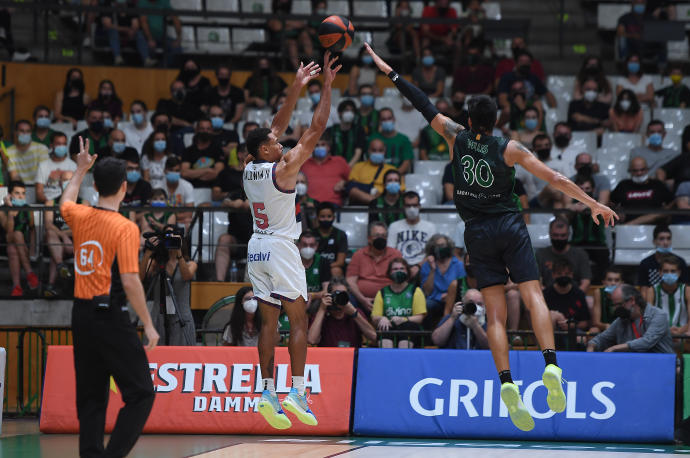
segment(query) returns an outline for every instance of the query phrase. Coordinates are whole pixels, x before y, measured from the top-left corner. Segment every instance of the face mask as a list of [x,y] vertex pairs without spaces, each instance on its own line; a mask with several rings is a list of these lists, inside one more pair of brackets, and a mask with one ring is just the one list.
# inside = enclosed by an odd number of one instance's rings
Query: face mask
[[192,79],[198,75],[200,71],[198,71],[200,70],[195,68],[193,69],[184,69],[182,73],[182,79],[186,81],[188,81]]
[[592,175],[592,168],[591,164],[583,164],[577,169],[577,173],[580,175],[584,175],[589,176],[587,175]]
[[217,116],[211,118],[212,125],[213,129],[217,130],[222,128],[224,124],[224,118],[222,117]]
[[185,91],[183,90],[177,90],[173,92],[173,98],[178,101],[183,101],[185,97]]
[[663,254],[670,253],[672,252],[672,248],[670,247],[656,247],[656,252]]
[[375,249],[379,250],[383,250],[386,248],[387,242],[386,238],[380,237],[378,237],[373,240],[372,244]]
[[295,192],[300,196],[306,195],[307,191],[307,185],[304,183],[297,183],[295,187]]
[[589,90],[584,92],[584,99],[589,102],[591,102],[595,101],[598,95],[598,92],[593,90]]
[[325,147],[317,147],[314,149],[313,156],[317,159],[322,159],[326,157],[327,153],[327,148]]
[[156,207],[160,208],[165,207],[167,206],[166,202],[162,201],[152,201],[151,204],[152,207]]
[[386,184],[385,189],[387,193],[392,194],[398,194],[400,190],[400,183],[396,182],[390,182]]
[[614,316],[621,319],[626,320],[630,320],[631,316],[631,311],[628,309],[622,306],[618,306],[614,311]]
[[381,128],[382,132],[384,132],[389,133],[393,131],[395,127],[395,125],[394,121],[382,121],[381,124]]
[[414,220],[418,218],[420,211],[421,210],[417,207],[406,207],[404,210],[406,217],[411,220]]
[[302,257],[303,258],[307,260],[312,259],[315,253],[315,248],[309,247],[304,247],[300,249],[300,253]]
[[526,129],[530,130],[534,130],[537,128],[538,120],[534,118],[529,118],[531,119],[525,119],[525,125]]
[[360,97],[360,101],[363,106],[368,107],[373,106],[374,104],[374,96],[370,94],[366,94],[361,96]]
[[362,64],[367,65],[371,65],[373,62],[373,58],[369,55],[364,55],[362,58]]
[[373,164],[382,164],[385,158],[385,154],[380,152],[375,152],[377,153],[371,153],[369,154],[370,160]]
[[12,198],[11,201],[12,205],[15,206],[23,206],[26,204],[26,200],[24,199],[18,199]]
[[40,128],[48,128],[50,125],[50,119],[47,117],[38,117],[36,121],[36,126]]
[[114,126],[113,120],[110,118],[104,118],[103,122],[104,128],[108,129],[112,129]]
[[196,134],[196,138],[201,142],[207,142],[211,140],[210,133],[206,132],[200,132]]
[[180,172],[170,171],[171,172],[166,172],[166,180],[170,183],[175,183],[179,182],[180,176]]
[[643,14],[645,11],[645,5],[643,4],[637,4],[633,6],[633,11],[637,14]]
[[230,80],[229,78],[217,78],[219,86],[225,87],[226,86],[229,84]]
[[674,273],[664,273],[661,278],[661,280],[665,283],[669,285],[675,284],[678,281],[679,275]]
[[682,80],[683,76],[681,75],[673,74],[675,75],[671,75],[670,78],[673,84],[679,84]]
[[83,91],[84,87],[84,83],[83,83],[82,79],[72,79],[70,84],[72,88],[77,90],[79,91]]
[[318,93],[313,93],[309,95],[310,99],[314,105],[318,104],[320,100],[321,94],[317,92]]
[[604,292],[608,294],[610,294],[615,290],[617,286],[615,285],[604,286]]
[[319,220],[319,227],[323,229],[330,229],[333,224],[333,220]]
[[125,150],[126,146],[124,142],[114,142],[112,147],[113,151],[114,152],[118,154],[122,153]]
[[56,157],[61,158],[65,157],[67,155],[68,151],[68,147],[65,145],[59,145],[54,147],[53,152],[54,153]]
[[551,243],[552,247],[558,251],[560,251],[564,250],[568,243],[568,240],[564,239],[551,239]]
[[350,111],[344,111],[341,117],[341,121],[346,123],[350,123],[354,120],[355,116],[354,112]]
[[133,122],[137,125],[141,125],[143,123],[144,119],[144,117],[142,113],[133,113],[131,117]]
[[567,147],[571,138],[568,135],[564,134],[559,134],[554,137],[554,141],[557,147],[561,148],[562,149]]
[[89,124],[89,129],[95,133],[99,133],[103,131],[104,127],[103,122],[101,121],[96,121]]
[[524,76],[528,76],[530,73],[530,65],[521,65],[517,68],[517,72],[521,75]]
[[258,303],[256,299],[250,299],[244,302],[243,303],[243,309],[244,309],[246,313],[248,313],[252,314],[256,312],[258,305]]
[[546,148],[544,149],[535,150],[535,154],[536,153],[538,158],[542,161],[546,161],[550,156],[550,149]]
[[400,284],[404,282],[407,281],[407,273],[403,271],[396,271],[391,274],[391,278],[395,284]]
[[561,276],[554,279],[555,284],[559,286],[564,287],[570,284],[571,282],[571,278],[566,276]]
[[153,144],[154,150],[158,152],[164,152],[166,149],[167,144],[166,140],[155,140]]
[[450,258],[451,254],[451,250],[450,247],[446,246],[436,246],[434,250],[435,250],[435,256],[437,259],[444,260]]
[[428,67],[433,65],[435,60],[433,56],[424,56],[422,59],[422,65]]
[[620,106],[622,110],[627,111],[631,106],[631,101],[626,99],[627,100],[621,100],[620,102]]
[[648,179],[648,174],[644,174],[646,175],[636,176],[632,176],[631,179],[634,183],[638,184],[642,184],[646,182]]
[[18,134],[18,143],[23,144],[21,145],[26,145],[30,144],[32,140],[31,138],[31,134],[29,133]]
[[127,174],[127,178],[126,178],[129,183],[134,183],[138,182],[141,177],[141,173],[137,170],[133,170],[135,171],[128,171]]
[[659,133],[652,133],[648,138],[648,145],[650,146],[657,147],[662,145],[663,139],[662,135]]
[[640,63],[638,62],[629,62],[627,65],[628,72],[634,74],[638,73],[640,70]]

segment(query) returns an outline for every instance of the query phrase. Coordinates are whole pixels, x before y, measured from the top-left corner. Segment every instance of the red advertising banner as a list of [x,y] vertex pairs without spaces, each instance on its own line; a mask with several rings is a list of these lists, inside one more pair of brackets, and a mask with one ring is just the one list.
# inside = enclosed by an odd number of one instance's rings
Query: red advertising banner
[[[354,353],[353,348],[309,348],[305,370],[305,385],[311,401],[311,408],[320,423],[316,426],[306,426],[288,412],[293,426],[286,430],[276,430],[269,426],[257,409],[262,390],[257,348],[253,347],[158,347],[148,353],[150,370],[156,394],[154,405],[144,429],[144,433],[327,435],[346,435],[349,429]],[[40,430],[45,433],[78,433],[79,427],[76,412],[76,399],[73,351],[71,346],[49,346],[44,385],[40,423]],[[287,347],[278,347],[275,354],[276,372],[276,388],[281,402],[291,387],[291,377]],[[106,431],[110,432],[114,425],[117,413],[123,404],[119,390],[111,378],[110,397],[107,412]]]

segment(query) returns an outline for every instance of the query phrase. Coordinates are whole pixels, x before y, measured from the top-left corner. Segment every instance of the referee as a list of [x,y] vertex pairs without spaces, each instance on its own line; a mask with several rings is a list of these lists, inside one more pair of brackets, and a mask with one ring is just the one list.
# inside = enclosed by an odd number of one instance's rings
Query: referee
[[[106,158],[98,162],[93,169],[95,187],[99,194],[98,207],[88,207],[75,203],[84,176],[94,164],[96,157],[89,154],[89,141],[84,142],[80,136],[80,151],[77,157],[77,169],[62,196],[59,210],[73,232],[75,275],[75,298],[72,313],[72,326],[76,389],[77,413],[80,425],[79,450],[81,457],[123,457],[132,449],[142,430],[153,405],[154,393],[147,357],[135,328],[130,322],[127,307],[127,299],[143,322],[149,350],[154,348],[159,338],[146,307],[144,291],[138,274],[139,230],[135,224],[117,212],[126,192],[126,171],[124,161],[112,158]],[[111,375],[119,388],[125,405],[120,411],[108,445],[104,448],[104,431]]]

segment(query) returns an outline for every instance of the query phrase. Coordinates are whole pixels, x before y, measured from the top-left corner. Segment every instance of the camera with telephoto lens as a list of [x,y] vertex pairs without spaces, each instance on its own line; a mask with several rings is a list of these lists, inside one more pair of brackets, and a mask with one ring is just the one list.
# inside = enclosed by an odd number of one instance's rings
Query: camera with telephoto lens
[[470,316],[474,315],[477,311],[477,306],[474,301],[469,301],[465,303],[463,303],[463,311],[462,313],[467,315]]
[[[174,250],[181,249],[182,242],[182,238],[184,235],[184,228],[172,227],[166,227],[164,231],[148,232],[143,234],[145,241],[145,248],[153,252],[153,256],[156,261],[160,263],[167,262],[169,258],[169,250]],[[154,244],[154,239],[158,242]]]
[[332,300],[332,304],[326,308],[329,311],[336,311],[340,309],[346,305],[349,301],[349,294],[345,291],[336,291],[328,295]]

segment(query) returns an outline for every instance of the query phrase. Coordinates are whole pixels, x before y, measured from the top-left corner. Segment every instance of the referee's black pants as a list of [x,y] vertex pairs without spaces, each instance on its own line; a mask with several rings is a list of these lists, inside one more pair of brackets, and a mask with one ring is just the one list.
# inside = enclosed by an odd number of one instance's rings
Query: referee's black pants
[[[154,399],[154,391],[146,355],[135,328],[130,322],[128,312],[119,306],[112,306],[107,310],[95,310],[94,301],[76,299],[72,313],[72,324],[76,388],[77,413],[80,427],[79,450],[81,457],[123,457],[132,449],[142,430],[152,407]],[[111,374],[114,379],[125,404],[120,411],[108,445],[104,450],[104,432]]]

